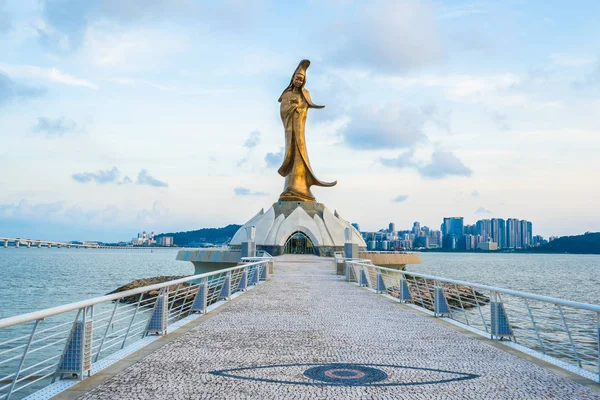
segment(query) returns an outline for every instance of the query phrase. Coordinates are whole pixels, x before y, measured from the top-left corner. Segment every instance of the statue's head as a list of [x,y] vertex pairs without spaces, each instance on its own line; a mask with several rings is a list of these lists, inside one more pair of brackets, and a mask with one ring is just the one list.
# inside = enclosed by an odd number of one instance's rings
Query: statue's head
[[287,88],[283,92],[277,101],[281,102],[284,93],[291,90],[299,90],[302,96],[308,103],[309,107],[314,108],[322,108],[325,106],[320,106],[313,104],[308,91],[304,88],[306,80],[306,73],[307,69],[310,65],[310,61],[304,58],[299,64],[295,71]]
[[305,77],[304,73],[301,71],[297,71],[294,75],[292,81],[293,86],[297,88],[301,88],[302,87],[304,83]]

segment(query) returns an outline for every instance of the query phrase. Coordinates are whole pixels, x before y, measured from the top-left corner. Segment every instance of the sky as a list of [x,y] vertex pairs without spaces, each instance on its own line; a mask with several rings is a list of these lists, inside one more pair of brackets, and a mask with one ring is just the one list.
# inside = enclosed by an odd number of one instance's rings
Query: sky
[[243,223],[278,200],[285,180],[276,173],[283,157],[284,133],[277,100],[301,59],[311,59],[305,83],[314,103],[327,106],[309,111],[306,130],[308,153],[318,179],[339,182],[334,188],[312,187],[317,200],[365,230],[379,230],[394,221],[398,230],[410,228],[414,220],[438,230],[444,216],[463,216],[468,224],[484,218],[517,218],[532,221],[535,235],[570,235],[600,230],[600,158],[600,1],[522,1],[298,1],[86,0],[0,0],[0,236],[53,240],[128,240],[141,231],[170,232]]

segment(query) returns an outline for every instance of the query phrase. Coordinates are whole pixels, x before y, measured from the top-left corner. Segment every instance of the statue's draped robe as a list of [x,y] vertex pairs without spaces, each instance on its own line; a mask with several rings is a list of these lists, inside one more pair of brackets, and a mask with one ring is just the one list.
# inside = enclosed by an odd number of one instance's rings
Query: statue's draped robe
[[305,124],[309,108],[323,108],[323,106],[316,106],[312,103],[309,93],[303,88],[297,91],[289,87],[279,99],[281,103],[280,112],[285,131],[285,156],[282,164],[278,171],[280,175],[286,178],[284,191],[280,197],[280,201],[314,201],[315,199],[310,190],[310,186],[314,185],[327,187],[334,186],[337,182],[324,182],[317,179],[310,165],[305,142]]

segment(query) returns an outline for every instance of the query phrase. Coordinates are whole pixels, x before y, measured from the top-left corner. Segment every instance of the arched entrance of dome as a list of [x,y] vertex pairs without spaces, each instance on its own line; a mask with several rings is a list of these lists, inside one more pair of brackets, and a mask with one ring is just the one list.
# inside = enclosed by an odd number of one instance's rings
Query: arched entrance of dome
[[315,254],[313,244],[310,238],[300,231],[296,231],[288,238],[284,246],[283,250],[283,254]]

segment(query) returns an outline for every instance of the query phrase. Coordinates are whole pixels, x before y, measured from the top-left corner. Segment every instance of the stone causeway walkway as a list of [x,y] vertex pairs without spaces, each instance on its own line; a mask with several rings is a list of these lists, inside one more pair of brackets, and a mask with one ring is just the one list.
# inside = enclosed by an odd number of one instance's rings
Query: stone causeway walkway
[[196,327],[130,366],[81,397],[87,399],[412,399],[600,399],[600,392],[577,383],[404,307],[382,296],[348,283],[335,274],[332,260],[307,256],[283,256],[276,259],[275,274],[270,281],[239,297],[202,320]]

